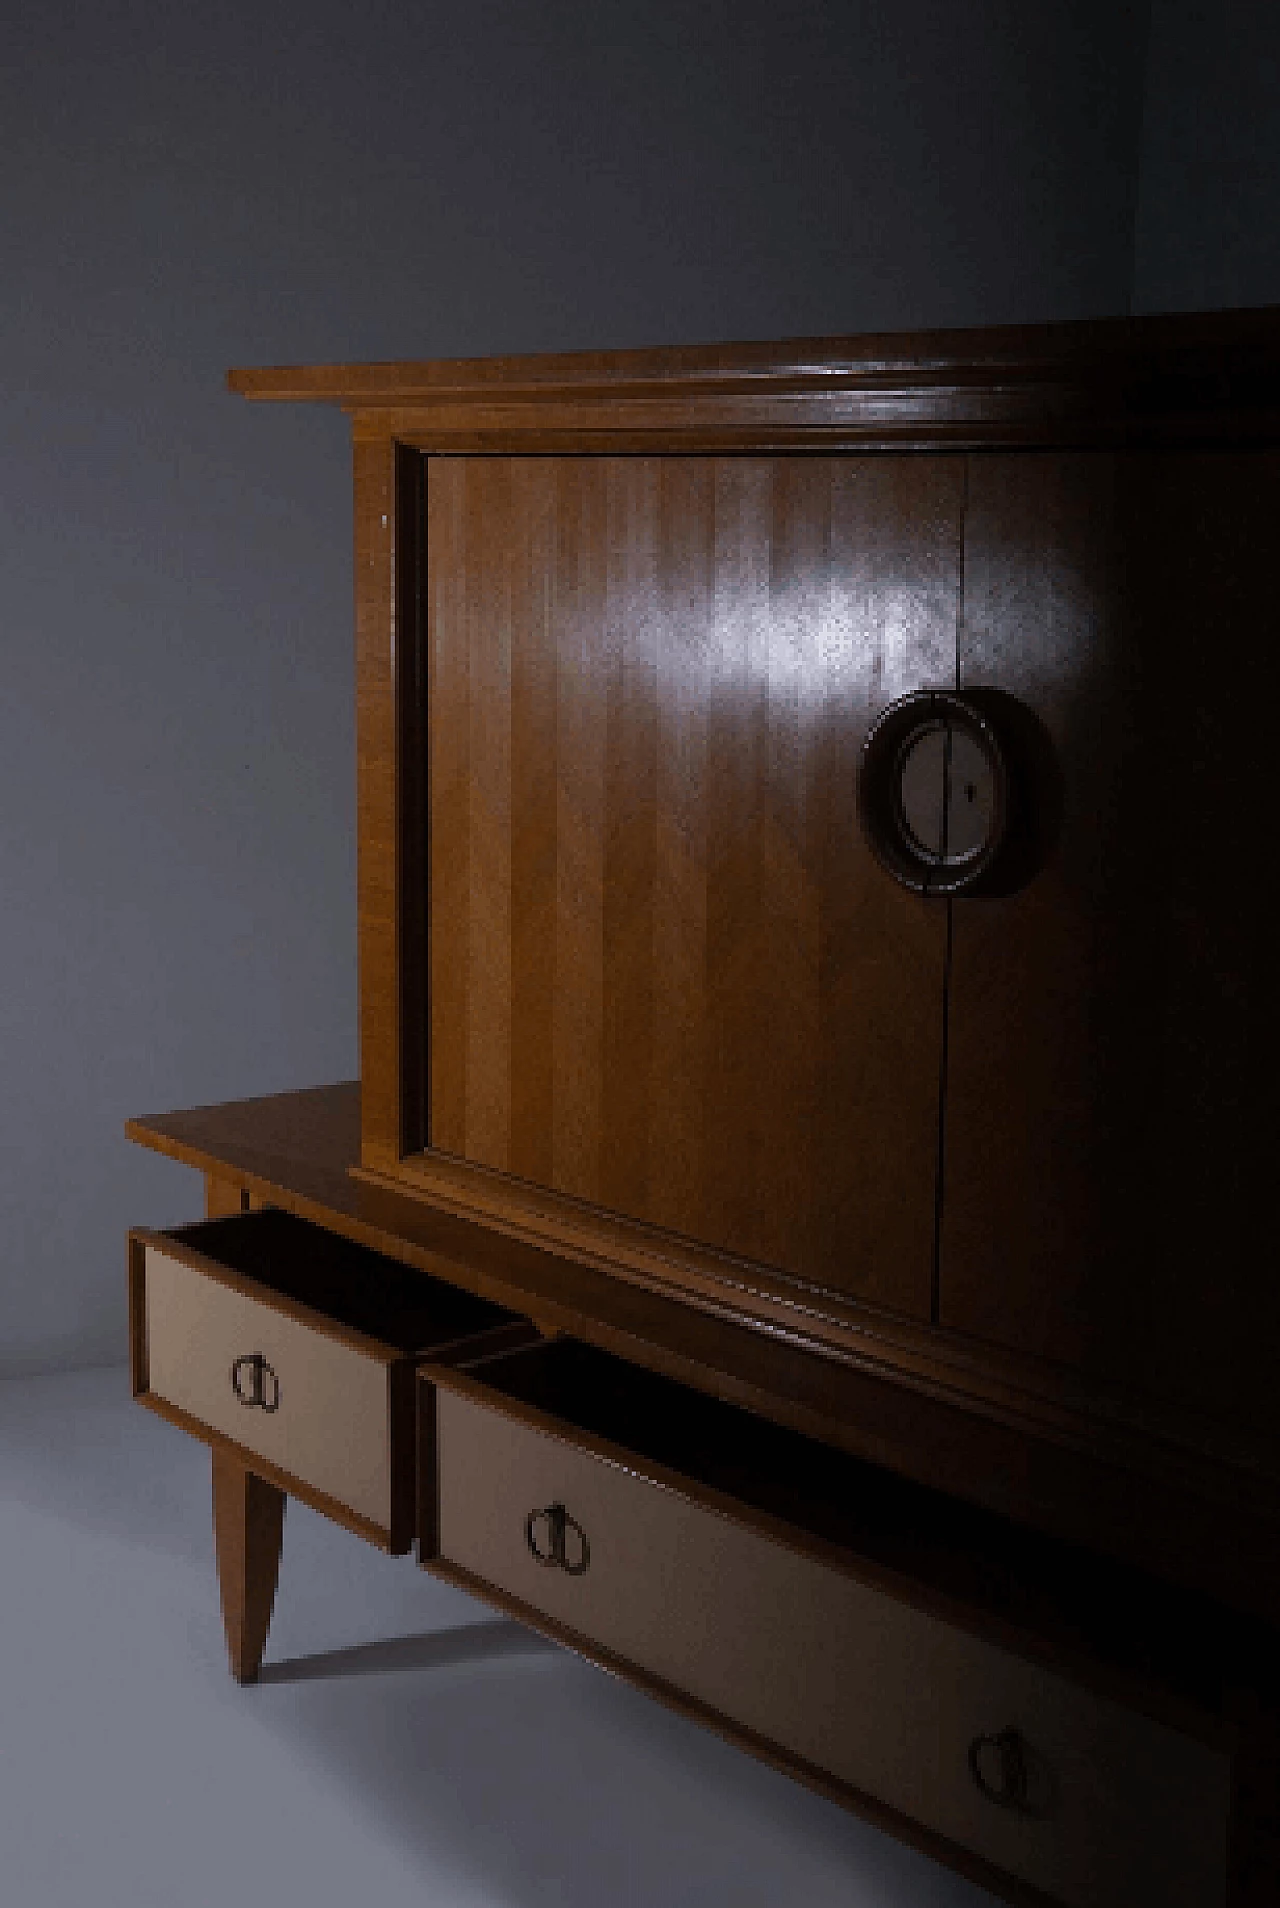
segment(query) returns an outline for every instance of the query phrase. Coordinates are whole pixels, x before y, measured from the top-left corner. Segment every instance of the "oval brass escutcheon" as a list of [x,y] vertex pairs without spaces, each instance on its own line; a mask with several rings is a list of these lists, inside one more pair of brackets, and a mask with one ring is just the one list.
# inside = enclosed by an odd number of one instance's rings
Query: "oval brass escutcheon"
[[859,766],[858,799],[860,820],[872,851],[885,869],[908,888],[929,895],[959,894],[974,886],[991,867],[1005,838],[1010,806],[1009,776],[1001,746],[987,719],[961,697],[945,692],[921,691],[900,699],[883,712],[866,738]]

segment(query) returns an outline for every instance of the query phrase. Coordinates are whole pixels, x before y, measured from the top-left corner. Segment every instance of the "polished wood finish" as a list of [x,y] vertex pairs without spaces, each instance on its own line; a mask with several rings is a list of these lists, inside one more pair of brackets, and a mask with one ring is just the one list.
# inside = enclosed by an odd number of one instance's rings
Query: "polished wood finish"
[[1266,1478],[1241,1468],[1243,1457],[1196,1444],[1197,1423],[1104,1415],[1095,1392],[1072,1401],[1069,1391],[1040,1405],[1017,1385],[1017,1364],[952,1362],[926,1331],[888,1341],[878,1316],[840,1353],[803,1331],[804,1315],[764,1331],[722,1308],[704,1308],[621,1281],[603,1266],[508,1239],[489,1226],[349,1175],[360,1149],[359,1087],[353,1083],[130,1121],[128,1135],[173,1159],[238,1180],[254,1195],[533,1319],[923,1482],[1073,1541],[1138,1561],[1263,1615],[1280,1610],[1280,1494]]
[[[1265,1184],[1265,1121],[1249,1117],[1271,1063],[1263,1024],[1236,1066],[1228,1056],[1266,987],[1247,927],[1235,932],[1231,990],[1194,949],[1211,930],[1194,877],[1159,903],[1160,858],[1132,844],[1101,863],[1086,824],[1123,757],[1115,811],[1150,832],[1168,758],[1131,742],[1180,717],[1177,697],[1142,685],[1172,657],[1162,621],[1255,623],[1265,609],[1266,498],[1237,511],[1227,465],[1260,469],[1276,454],[1280,315],[1265,311],[974,333],[243,376],[245,393],[338,400],[353,410],[357,448],[364,1129],[359,1172],[507,1235],[857,1365],[1129,1473],[1221,1459],[1226,1499],[1274,1498],[1280,1466],[1273,1388],[1259,1381],[1276,1326],[1251,1192],[1234,1203],[1228,1278],[1210,1188]],[[893,695],[923,683],[1015,697],[1048,751],[1044,864],[1024,894],[936,905],[902,893],[871,864],[854,823],[851,763],[867,724]],[[1162,1034],[1139,976],[1174,964],[1165,1030],[1180,1053],[1161,1144],[1141,1105]],[[1231,701],[1193,691],[1221,788],[1258,800],[1216,729]],[[1044,1488],[1022,1464],[974,1487],[1042,1519]],[[1186,590],[1160,568],[1165,525],[1178,523]],[[1235,1027],[1223,1044],[1186,1031],[1201,1007]],[[1234,552],[1229,587],[1195,559],[1209,545]],[[1174,1217],[1183,1186],[1202,1188],[1194,1226]],[[1214,922],[1232,920],[1231,874],[1215,887]],[[1094,1540],[1114,1542],[1103,1489]],[[1156,928],[1169,904],[1179,913],[1167,950]],[[1135,1530],[1166,1521],[1144,1498]],[[909,440],[912,458],[862,453]],[[1212,855],[1205,813],[1190,836]]]
[[430,1147],[439,1152],[661,1229],[657,1272],[670,1280],[682,1237],[924,1319],[931,1295],[945,920],[923,900],[885,883],[857,827],[853,796],[859,747],[871,719],[907,685],[953,680],[963,469],[952,459],[489,459],[427,459],[430,810]]
[[249,1684],[257,1679],[267,1639],[278,1577],[286,1499],[283,1491],[249,1469],[225,1449],[215,1448],[212,1453],[213,1514],[217,1570],[231,1672],[240,1684]]
[[228,373],[230,389],[252,399],[335,402],[353,413],[357,435],[447,451],[671,452],[838,448],[967,448],[1029,443],[1227,442],[1274,435],[1280,427],[1280,356],[1275,311],[1264,310],[1070,322],[1048,325],[475,360],[240,369]]
[[[1233,1011],[1193,947],[1210,929],[1185,871],[1170,954],[1159,947],[1158,856],[1132,846],[1100,863],[1085,822],[1123,755],[1116,809],[1150,832],[1162,773],[1130,741],[1180,711],[1141,686],[1172,655],[1160,628],[1176,600],[1185,637],[1207,610],[1251,627],[1265,610],[1266,498],[1236,511],[1227,464],[1260,469],[1275,452],[1208,447],[1274,441],[1280,318],[1267,311],[976,333],[253,375],[233,380],[249,394],[330,398],[356,413],[364,1138],[358,1172],[648,1288],[904,1375],[1129,1467],[1116,1435],[1220,1454],[1245,1479],[1280,1480],[1272,1388],[1253,1379],[1276,1329],[1249,1195],[1236,1202],[1229,1278],[1209,1195],[1194,1227],[1172,1218],[1182,1185],[1265,1184],[1241,1127],[1270,1067],[1264,1028],[1235,1069],[1225,1056],[1266,985],[1236,932]],[[925,683],[1014,696],[1042,733],[1065,814],[1025,895],[936,905],[902,893],[872,865],[855,826],[851,765],[867,724],[894,694]],[[1138,976],[1183,962],[1163,1028],[1181,1048],[1164,1149],[1143,1126],[1142,1091],[1162,1036]],[[916,453],[863,455],[888,404]],[[1189,553],[1250,545],[1227,589]],[[1225,1046],[1185,1031],[1200,1004],[1236,1018]],[[1160,568],[1165,524],[1184,524],[1183,591]],[[571,455],[590,416],[616,434],[589,457]],[[783,411],[804,431],[805,458],[776,454]],[[1195,680],[1205,738],[1230,703]],[[955,405],[986,426],[959,456]],[[465,415],[484,457],[457,455]],[[1215,921],[1231,919],[1230,879],[1218,883]],[[992,422],[1006,400],[1019,414],[1006,439]],[[855,406],[862,423],[829,457]],[[1235,1328],[1234,1292],[1257,1331]]]
[[1280,494],[1280,451],[1017,455],[971,459],[960,681],[1015,695],[1049,735],[1070,787],[1053,856],[1023,893],[954,904],[941,1283],[943,1325],[1248,1427],[1265,1451],[1280,1451],[1280,1390],[1274,1382],[1280,1299],[1273,1263],[1274,1095],[1280,1048],[1268,855],[1259,831],[1270,809],[1272,762],[1260,726],[1280,690],[1280,654],[1269,636]]

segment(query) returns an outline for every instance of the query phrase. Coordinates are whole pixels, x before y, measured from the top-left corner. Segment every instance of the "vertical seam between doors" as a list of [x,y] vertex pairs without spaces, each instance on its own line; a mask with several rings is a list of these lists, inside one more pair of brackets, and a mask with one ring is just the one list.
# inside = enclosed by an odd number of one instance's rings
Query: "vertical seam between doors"
[[[938,1127],[935,1163],[934,1225],[930,1299],[930,1323],[937,1327],[941,1321],[942,1246],[945,1185],[947,1097],[949,1052],[949,1027],[954,938],[954,900],[949,895],[944,902],[946,917],[942,985],[938,1101]],[[965,603],[965,562],[969,492],[970,455],[965,453],[962,469],[955,626],[954,689],[958,692],[961,686],[961,650]]]

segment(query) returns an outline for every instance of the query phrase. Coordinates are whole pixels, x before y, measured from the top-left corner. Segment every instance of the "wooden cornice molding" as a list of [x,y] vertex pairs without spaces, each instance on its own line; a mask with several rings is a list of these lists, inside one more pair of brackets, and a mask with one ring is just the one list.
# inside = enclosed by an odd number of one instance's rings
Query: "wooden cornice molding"
[[336,403],[353,415],[357,436],[393,436],[424,449],[598,449],[640,450],[858,446],[887,448],[1267,440],[1280,435],[1280,306],[1254,309],[951,331],[498,358],[237,369],[227,374],[231,390],[252,400]]

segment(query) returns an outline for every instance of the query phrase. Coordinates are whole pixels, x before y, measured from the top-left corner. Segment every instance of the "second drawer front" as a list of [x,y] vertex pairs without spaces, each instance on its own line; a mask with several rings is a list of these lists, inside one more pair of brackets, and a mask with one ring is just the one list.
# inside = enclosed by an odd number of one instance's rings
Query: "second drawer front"
[[[391,1469],[388,1365],[232,1289],[185,1263],[149,1246],[145,1263],[148,1384],[152,1392],[381,1527],[391,1522]],[[267,1361],[275,1378],[266,1380],[265,1391],[273,1410],[240,1401],[232,1382],[233,1366],[257,1353]],[[253,1398],[253,1369],[239,1366],[241,1391]]]
[[[616,1465],[442,1386],[437,1393],[439,1555],[743,1726],[1075,1908],[1133,1908],[1138,1901],[1168,1908],[1222,1908],[1231,1768],[1225,1753],[1120,1706]],[[970,1774],[970,1744],[1014,1726],[1053,1772],[1053,1807],[1036,1820],[986,1799]],[[589,1560],[581,1572],[538,1564],[526,1540],[527,1517],[561,1502],[588,1538]],[[579,1538],[570,1530],[565,1554],[581,1563]],[[542,1518],[534,1529],[546,1550],[551,1526]]]

